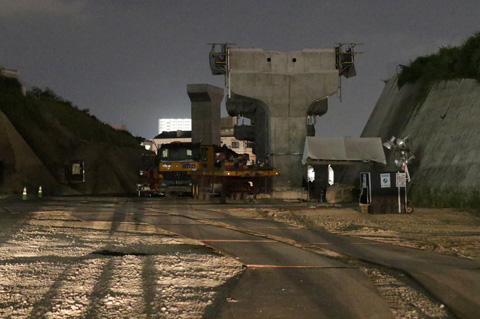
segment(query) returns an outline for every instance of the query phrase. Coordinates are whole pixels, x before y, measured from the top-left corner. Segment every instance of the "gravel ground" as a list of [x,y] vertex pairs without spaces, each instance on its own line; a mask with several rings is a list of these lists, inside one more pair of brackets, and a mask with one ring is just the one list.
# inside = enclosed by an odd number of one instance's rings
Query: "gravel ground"
[[413,214],[385,214],[381,215],[361,214],[358,208],[354,207],[348,208],[339,208],[323,206],[313,208],[288,210],[284,209],[270,209],[256,210],[256,214],[292,224],[310,227],[316,229],[322,229],[334,233],[367,239],[441,253],[480,261],[480,214],[476,212],[461,211],[452,209],[437,209],[417,208]]
[[234,278],[242,272],[242,267],[238,262],[219,254],[197,242],[166,234],[155,234],[146,227],[139,231],[137,225],[130,225],[131,230],[112,232],[102,226],[83,225],[61,212],[40,212],[33,215],[33,219],[23,223],[13,219],[2,218],[2,227],[8,230],[0,234],[0,318],[202,318],[207,310],[214,305],[222,291],[222,287],[229,279]]
[[[63,211],[36,212],[26,220],[2,218],[2,231],[0,235],[0,318],[207,318],[230,282],[235,281],[244,269],[236,261],[215,252],[196,241],[181,238],[145,224],[124,223],[112,229],[112,224],[107,222],[83,223]],[[480,259],[480,220],[476,214],[463,211],[431,209],[418,209],[411,215],[377,215],[361,214],[358,209],[320,206],[309,208],[284,209],[272,208],[216,208],[235,216],[249,218],[269,218],[296,225],[326,230],[330,232],[438,252],[473,259]],[[451,318],[443,305],[432,298],[402,273],[358,263],[358,267],[373,281],[398,319],[425,318]]]

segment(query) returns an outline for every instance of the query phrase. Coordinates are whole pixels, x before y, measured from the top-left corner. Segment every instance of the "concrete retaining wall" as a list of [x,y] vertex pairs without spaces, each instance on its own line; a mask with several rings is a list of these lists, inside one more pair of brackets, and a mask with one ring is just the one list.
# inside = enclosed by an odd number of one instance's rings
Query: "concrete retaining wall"
[[[476,80],[464,79],[442,82],[433,86],[426,96],[421,94],[419,85],[407,85],[398,90],[396,78],[392,78],[387,84],[363,132],[362,137],[380,136],[384,142],[393,135],[397,137],[411,136],[413,142],[412,152],[417,158],[409,167],[412,178],[410,194],[414,204],[434,206],[480,206],[480,85]],[[388,165],[385,170],[397,170],[393,163],[394,157],[391,151],[386,150]],[[350,181],[359,172],[350,172]]]

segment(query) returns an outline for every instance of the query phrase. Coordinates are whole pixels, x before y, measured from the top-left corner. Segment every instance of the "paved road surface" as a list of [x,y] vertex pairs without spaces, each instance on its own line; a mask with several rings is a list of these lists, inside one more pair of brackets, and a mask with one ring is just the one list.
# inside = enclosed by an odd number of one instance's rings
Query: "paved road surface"
[[83,220],[113,220],[113,229],[127,220],[134,220],[140,224],[145,223],[188,237],[197,239],[241,261],[248,268],[240,280],[232,289],[228,297],[218,310],[217,318],[393,318],[389,308],[365,274],[350,263],[346,263],[305,250],[300,246],[315,246],[359,260],[399,270],[409,275],[429,291],[459,318],[480,318],[480,263],[464,259],[339,235],[293,227],[267,220],[238,218],[218,211],[220,206],[215,206],[215,211],[210,210],[211,206],[204,204],[192,205],[180,198],[177,202],[153,201],[128,201],[113,203],[72,202],[67,209]]
[[[409,248],[390,245],[361,239],[305,229],[288,227],[278,222],[253,219],[235,218],[229,215],[209,211],[198,206],[197,209],[179,209],[176,213],[189,219],[233,225],[266,237],[266,239],[279,237],[300,243],[320,245],[324,248],[357,259],[399,270],[411,276],[442,302],[458,317],[475,319],[480,318],[480,263],[473,261]],[[196,226],[181,223],[169,226],[165,221],[169,218],[150,217],[144,220],[185,236],[199,239],[215,248],[237,257],[250,267],[277,266],[313,266],[300,257],[304,255],[290,245],[289,249],[279,243],[258,242],[247,246],[243,243],[236,242],[231,240],[216,240],[211,236],[212,226]],[[297,256],[293,261],[291,256]],[[342,268],[337,265],[336,270]]]
[[[205,219],[192,218],[192,214],[224,219],[227,215],[210,211],[192,210],[187,206],[180,206],[168,211],[153,208],[147,211],[131,204],[127,207],[116,207],[113,219],[124,220],[125,213],[130,213],[139,221],[148,223],[177,234],[198,240],[237,259],[247,267],[246,271],[217,311],[216,318],[358,318],[378,318],[387,319],[393,316],[386,302],[379,294],[375,286],[361,270],[346,264],[305,250],[292,245],[239,231],[204,223]],[[77,211],[75,216],[84,220],[98,220],[109,215],[84,213]]]

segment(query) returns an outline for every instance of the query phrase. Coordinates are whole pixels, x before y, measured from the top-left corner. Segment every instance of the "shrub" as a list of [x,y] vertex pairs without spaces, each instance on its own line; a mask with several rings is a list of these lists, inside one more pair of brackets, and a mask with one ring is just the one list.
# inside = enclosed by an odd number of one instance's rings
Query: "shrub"
[[463,78],[470,78],[480,81],[480,31],[465,41],[460,47],[446,47],[440,48],[438,53],[423,57],[419,57],[407,66],[403,66],[398,78],[398,86],[400,88],[407,83],[415,83],[420,81],[424,85],[429,86],[434,82]]

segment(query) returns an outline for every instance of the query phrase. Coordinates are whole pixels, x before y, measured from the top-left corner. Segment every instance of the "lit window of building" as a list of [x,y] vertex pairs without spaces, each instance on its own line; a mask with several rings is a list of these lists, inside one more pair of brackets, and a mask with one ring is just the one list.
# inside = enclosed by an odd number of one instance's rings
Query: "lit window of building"
[[179,131],[191,131],[192,127],[191,120],[192,119],[186,118],[182,119],[159,119],[159,135],[163,132]]

